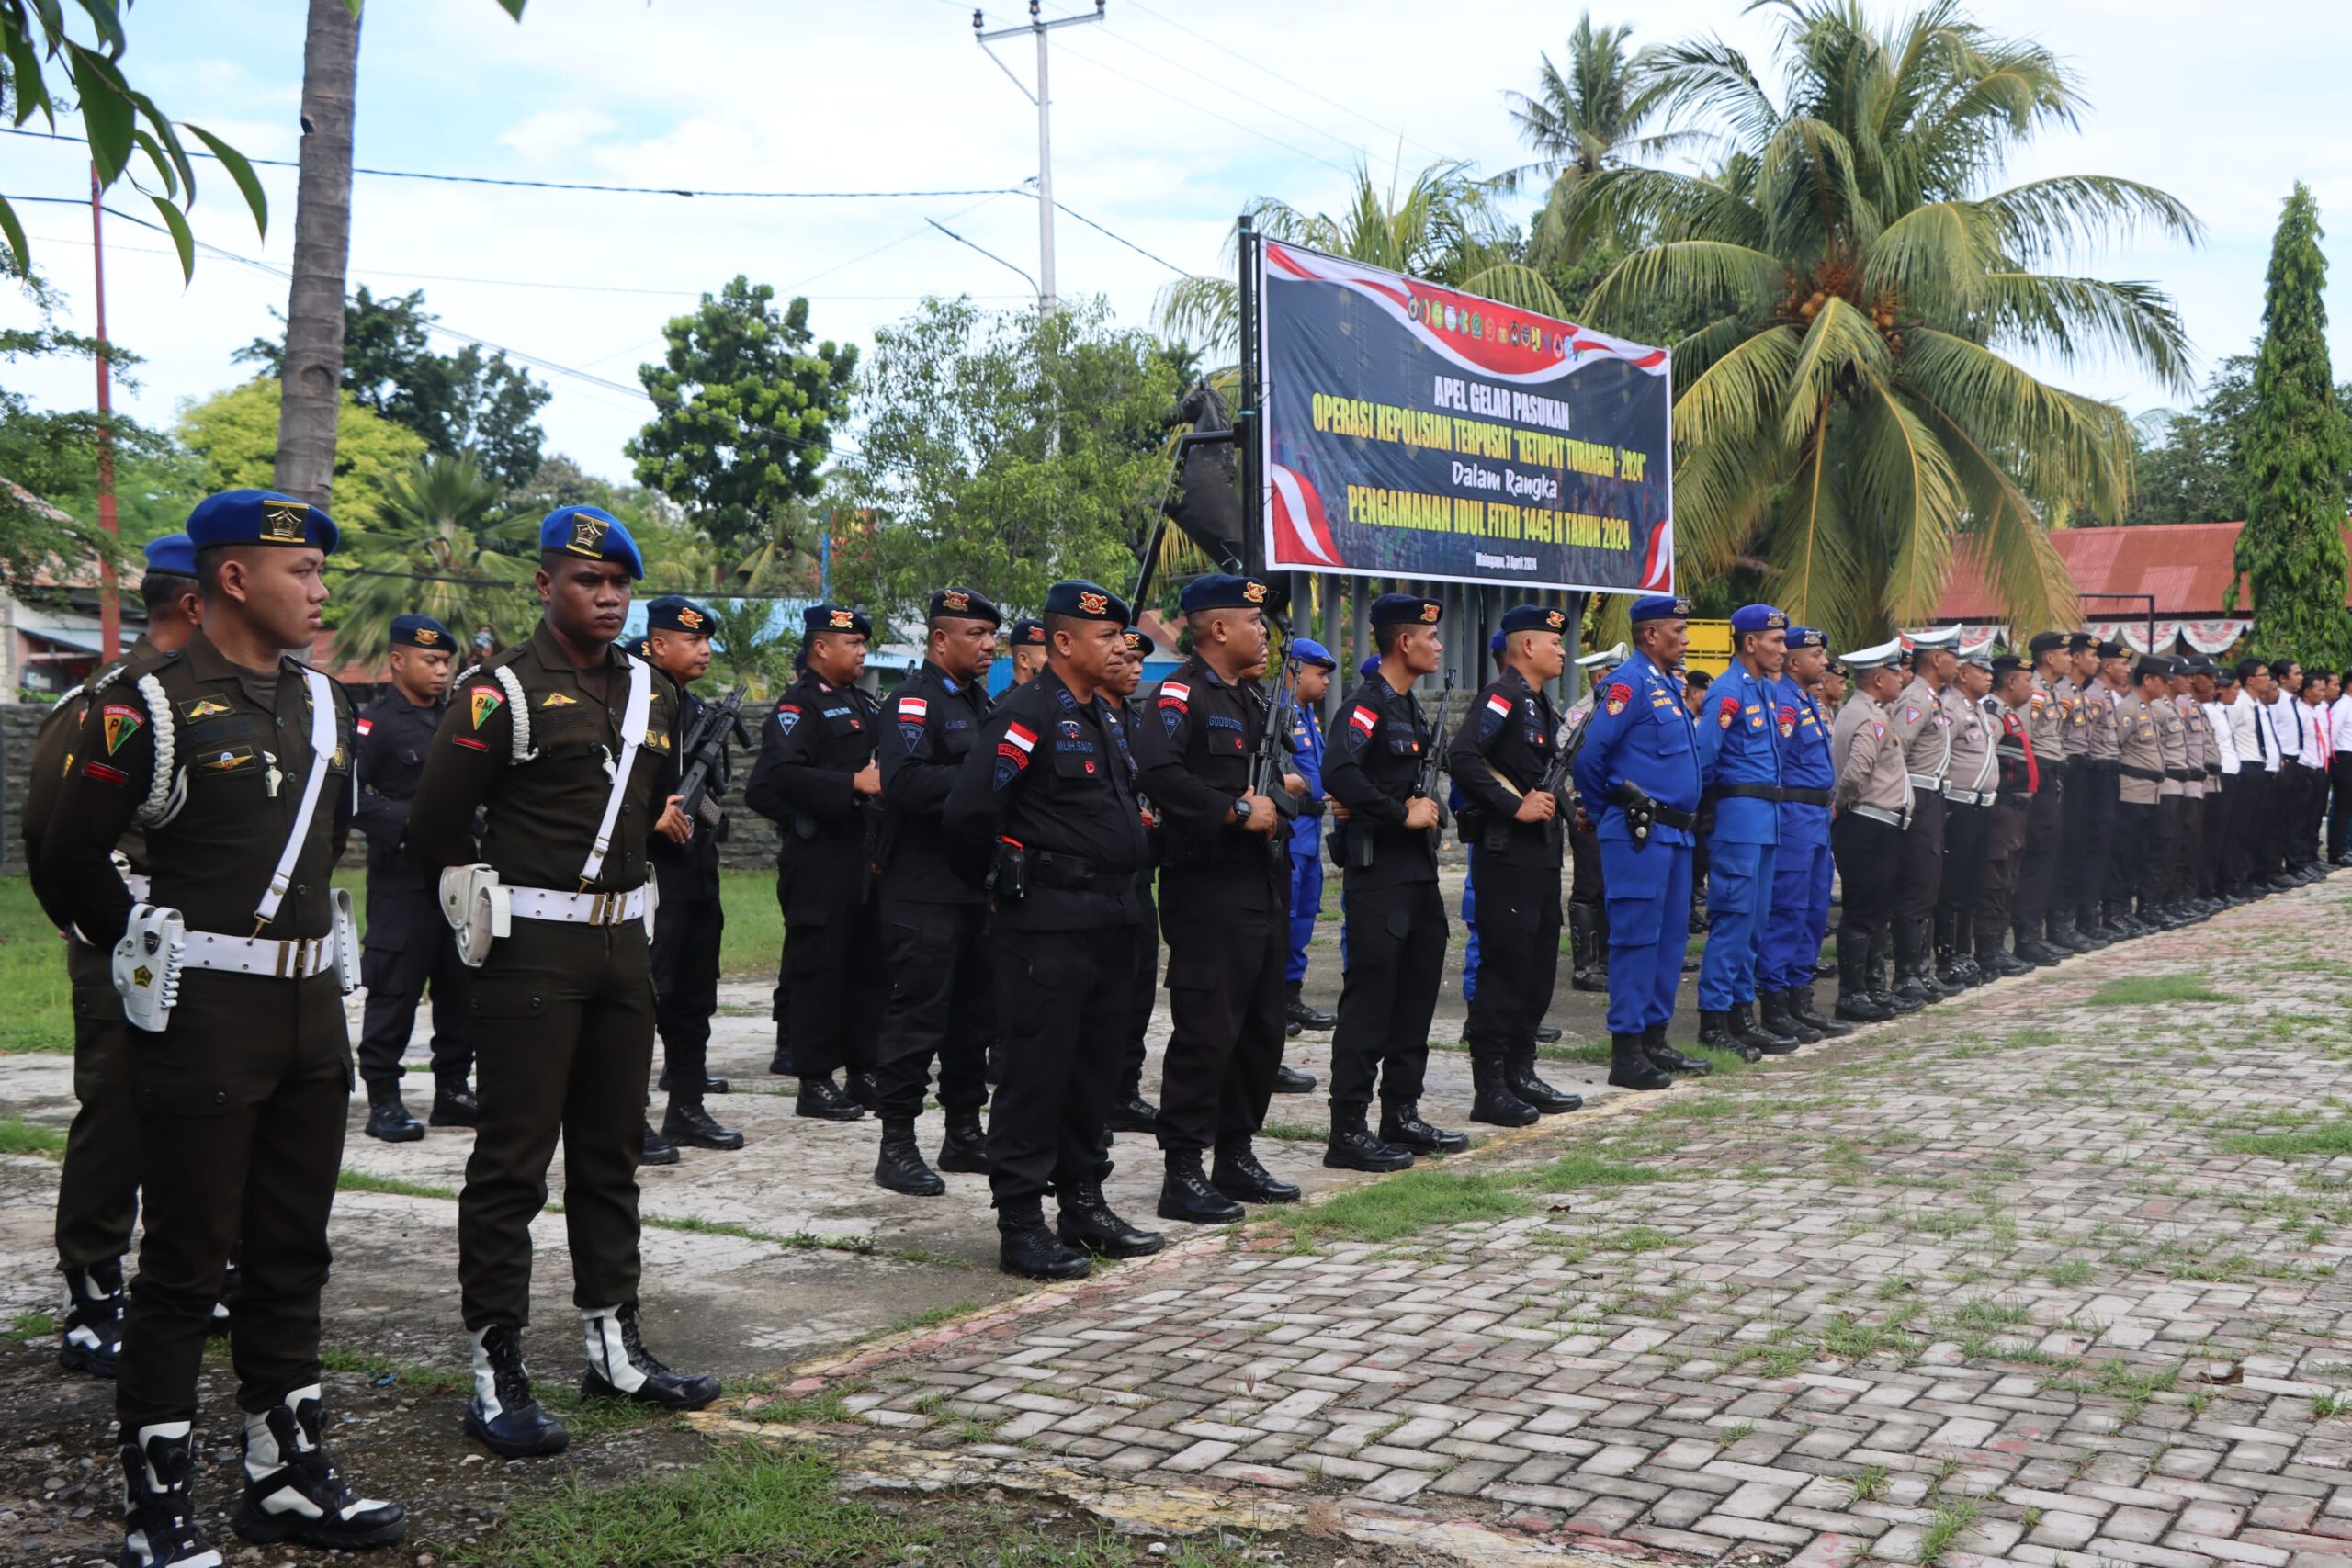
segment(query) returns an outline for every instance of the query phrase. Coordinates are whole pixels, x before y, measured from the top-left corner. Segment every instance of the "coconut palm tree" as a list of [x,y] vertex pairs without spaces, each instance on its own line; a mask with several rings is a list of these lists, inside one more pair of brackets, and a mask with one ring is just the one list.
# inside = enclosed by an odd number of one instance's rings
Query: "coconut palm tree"
[[308,0],[295,240],[274,483],[279,491],[323,506],[330,503],[342,383],[345,281],[348,263],[356,66],[360,28],[358,8],[345,0]]
[[1502,177],[1511,185],[1535,176],[1551,179],[1551,196],[1535,229],[1539,248],[1561,242],[1565,203],[1577,186],[1609,167],[1621,166],[1634,158],[1655,160],[1697,139],[1699,133],[1687,128],[1643,133],[1662,108],[1668,87],[1642,73],[1630,44],[1634,29],[1628,25],[1596,28],[1587,11],[1570,35],[1565,70],[1544,53],[1535,94],[1509,93],[1511,118],[1538,158]]
[[334,646],[338,660],[370,665],[384,656],[394,615],[423,613],[443,622],[466,645],[477,628],[488,626],[502,647],[526,632],[537,613],[530,585],[537,564],[535,550],[503,547],[488,523],[502,499],[501,488],[482,473],[477,457],[469,450],[454,457],[426,456],[388,485],[379,522],[356,538],[353,566],[336,574],[335,597],[341,604]]
[[2086,243],[2145,227],[2194,243],[2200,227],[2180,201],[2151,186],[2106,175],[2063,175],[1993,189],[2007,154],[2042,130],[2073,126],[2085,106],[2066,69],[2041,44],[1995,36],[1939,0],[1876,32],[1852,0],[1767,0],[1784,15],[1774,91],[1740,51],[1713,39],[1668,47],[1645,57],[1645,76],[1670,118],[1719,131],[1734,151],[1716,175],[1614,167],[1582,182],[1569,202],[1572,231],[1595,233],[1630,224],[1647,240],[1603,277],[1589,304],[1594,325],[1620,331],[1660,311],[1700,310],[1708,322],[1673,348],[1677,560],[1685,581],[1703,581],[1745,559],[1764,563],[1767,591],[1795,617],[1854,639],[1926,617],[1941,593],[1955,545],[1966,539],[2018,625],[2071,624],[2078,607],[2046,532],[2075,512],[2118,519],[2130,501],[2133,441],[2122,410],[2038,379],[2009,355],[2025,348],[2064,365],[2105,355],[2185,387],[2189,349],[2174,301],[2154,286],[2041,270]]
[[[1363,165],[1355,170],[1351,203],[1339,214],[1308,214],[1275,198],[1259,198],[1249,209],[1258,233],[1429,280],[1554,316],[1567,314],[1564,303],[1541,273],[1515,259],[1510,226],[1495,207],[1496,183],[1477,177],[1462,163],[1437,163],[1422,170],[1400,197],[1393,186],[1384,194]],[[1238,342],[1238,287],[1231,274],[1221,277],[1195,276],[1169,286],[1159,300],[1162,329],[1176,337],[1229,350]]]

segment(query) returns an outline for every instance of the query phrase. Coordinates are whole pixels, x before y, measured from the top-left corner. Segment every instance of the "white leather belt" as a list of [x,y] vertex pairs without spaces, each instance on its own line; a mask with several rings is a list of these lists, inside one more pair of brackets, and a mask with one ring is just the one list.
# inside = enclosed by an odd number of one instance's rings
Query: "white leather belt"
[[1908,775],[1909,783],[1914,788],[1935,792],[1942,787],[1942,776],[1939,774],[1924,774],[1911,772]]
[[285,978],[306,978],[326,972],[334,963],[334,940],[332,932],[315,938],[280,941],[260,938],[241,938],[190,930],[186,933],[182,962],[186,967]]
[[1946,785],[1942,793],[1947,800],[1967,806],[1988,806],[1994,804],[1997,793],[1991,791],[1976,792]]
[[120,877],[137,903],[150,903],[151,878],[145,874],[123,871]]
[[1908,813],[1876,807],[1871,805],[1857,804],[1850,808],[1859,816],[1903,829],[1907,829]]
[[568,893],[552,890],[515,886],[505,889],[511,900],[511,914],[517,919],[601,926],[616,926],[643,919],[647,898],[643,886],[626,893]]

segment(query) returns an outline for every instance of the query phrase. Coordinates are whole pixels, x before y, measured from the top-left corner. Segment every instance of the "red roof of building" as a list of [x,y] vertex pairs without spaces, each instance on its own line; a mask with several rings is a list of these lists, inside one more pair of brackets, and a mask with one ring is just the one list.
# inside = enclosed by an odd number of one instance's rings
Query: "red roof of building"
[[[2156,616],[2199,618],[2251,613],[2252,593],[2241,576],[2235,602],[2225,611],[2224,600],[2233,575],[2234,548],[2242,522],[2184,525],[2071,528],[2053,531],[2050,537],[2083,599],[2086,617],[2107,620],[2143,613],[2143,607],[2128,600],[2097,597],[2103,594],[2154,595]],[[1973,549],[1965,542],[1954,551],[1951,574],[1933,619],[1941,622],[1991,622],[2002,619],[2002,606],[1983,578]]]

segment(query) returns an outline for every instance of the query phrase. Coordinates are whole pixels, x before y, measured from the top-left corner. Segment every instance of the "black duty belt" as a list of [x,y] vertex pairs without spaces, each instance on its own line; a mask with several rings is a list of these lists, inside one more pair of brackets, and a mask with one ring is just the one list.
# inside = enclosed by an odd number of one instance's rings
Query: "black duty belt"
[[2067,762],[2062,758],[2050,758],[2042,757],[2037,752],[2036,761],[2041,774],[2053,778],[2062,777],[2066,770]]
[[1780,798],[1783,803],[1806,805],[1826,807],[1830,807],[1832,792],[1828,789],[1796,786],[1781,786]]
[[[1787,798],[1782,786],[1772,784],[1736,782],[1715,784],[1711,793],[1717,798],[1753,798],[1777,802]],[[1665,814],[1662,808],[1658,814],[1661,820],[1665,819]]]
[[1653,805],[1650,808],[1652,818],[1655,822],[1686,831],[1692,829],[1699,820],[1698,812],[1681,810],[1662,805]]
[[2180,782],[2188,782],[2196,780],[2200,776],[2199,773],[2187,767],[2175,769],[2169,768],[2165,770],[2165,776],[2171,780]]
[[1087,858],[1041,850],[1032,854],[1028,880],[1029,890],[1060,890],[1124,895],[1135,886],[1136,871],[1104,872]]
[[2163,782],[2167,775],[2162,769],[2150,769],[2118,763],[2119,772],[2125,777],[2144,782]]
[[2120,758],[2088,758],[2088,764],[2094,772],[2108,773],[2119,772],[2120,768]]

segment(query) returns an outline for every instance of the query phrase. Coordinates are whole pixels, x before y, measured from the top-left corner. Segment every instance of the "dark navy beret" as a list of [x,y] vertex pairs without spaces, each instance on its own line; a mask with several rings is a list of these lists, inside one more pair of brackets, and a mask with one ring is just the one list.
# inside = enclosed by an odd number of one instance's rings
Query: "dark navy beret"
[[165,534],[149,542],[143,547],[144,566],[148,571],[191,577],[197,576],[195,545],[187,532]]
[[539,531],[539,547],[544,551],[557,551],[587,559],[611,559],[627,565],[634,581],[644,577],[643,557],[624,524],[602,509],[585,504],[558,508],[544,519]]
[[419,614],[404,614],[392,618],[388,640],[391,646],[408,646],[428,650],[453,653],[457,647],[456,639],[446,626],[435,618]]
[[1009,641],[1012,647],[1045,647],[1048,643],[1042,621],[1032,618],[1024,618],[1014,623],[1009,634]]
[[1002,615],[999,607],[981,594],[967,588],[956,587],[936,591],[930,596],[927,611],[927,620],[946,617],[983,620],[994,626],[1002,625]]
[[713,629],[713,617],[707,610],[683,596],[666,595],[652,600],[648,606],[648,630],[673,630],[707,637]]
[[1992,659],[1991,669],[1996,682],[2006,674],[2023,671],[2029,668],[2024,659],[2014,653],[2006,653]]
[[2036,659],[2047,652],[2062,649],[2068,646],[2070,637],[2066,633],[2056,631],[2044,631],[2034,635],[2028,642],[2028,652]]
[[2102,659],[2121,658],[2126,656],[2127,650],[2124,645],[2119,640],[2110,639],[2100,641],[2097,647],[2098,656]]
[[871,618],[861,610],[827,604],[818,604],[803,611],[804,638],[825,633],[850,633],[860,636],[871,636]]
[[1759,632],[1776,629],[1786,629],[1789,624],[1786,613],[1774,606],[1765,604],[1751,604],[1736,608],[1730,618],[1731,628],[1735,634]]
[[1127,605],[1115,594],[1095,583],[1080,580],[1067,580],[1054,583],[1047,592],[1044,604],[1045,614],[1094,621],[1114,622],[1124,627],[1133,620]]
[[1184,587],[1180,597],[1180,607],[1185,615],[1220,609],[1280,609],[1285,596],[1261,580],[1232,574],[1214,573],[1195,578]]
[[1500,629],[1505,636],[1528,631],[1564,633],[1567,627],[1566,613],[1559,608],[1537,604],[1518,604],[1506,610],[1500,621]]
[[198,503],[187,518],[187,532],[195,549],[227,545],[266,545],[315,547],[331,556],[338,544],[339,529],[323,510],[295,498],[262,489],[243,489],[214,493]]
[[1645,596],[1636,599],[1630,609],[1630,623],[1636,624],[1653,620],[1680,618],[1688,619],[1692,614],[1690,600],[1669,594]]
[[1416,595],[1390,593],[1376,597],[1368,610],[1369,624],[1374,626],[1396,624],[1407,624],[1434,626],[1442,620],[1442,607],[1439,602]]
[[1690,668],[1683,671],[1683,682],[1686,686],[1702,690],[1709,688],[1714,676],[1703,668]]
[[1136,628],[1129,626],[1125,633],[1125,642],[1128,651],[1148,659],[1159,650],[1155,640]]
[[2067,639],[2067,648],[2069,652],[2077,652],[2092,650],[2098,646],[2098,639],[2088,631],[2071,633]]

